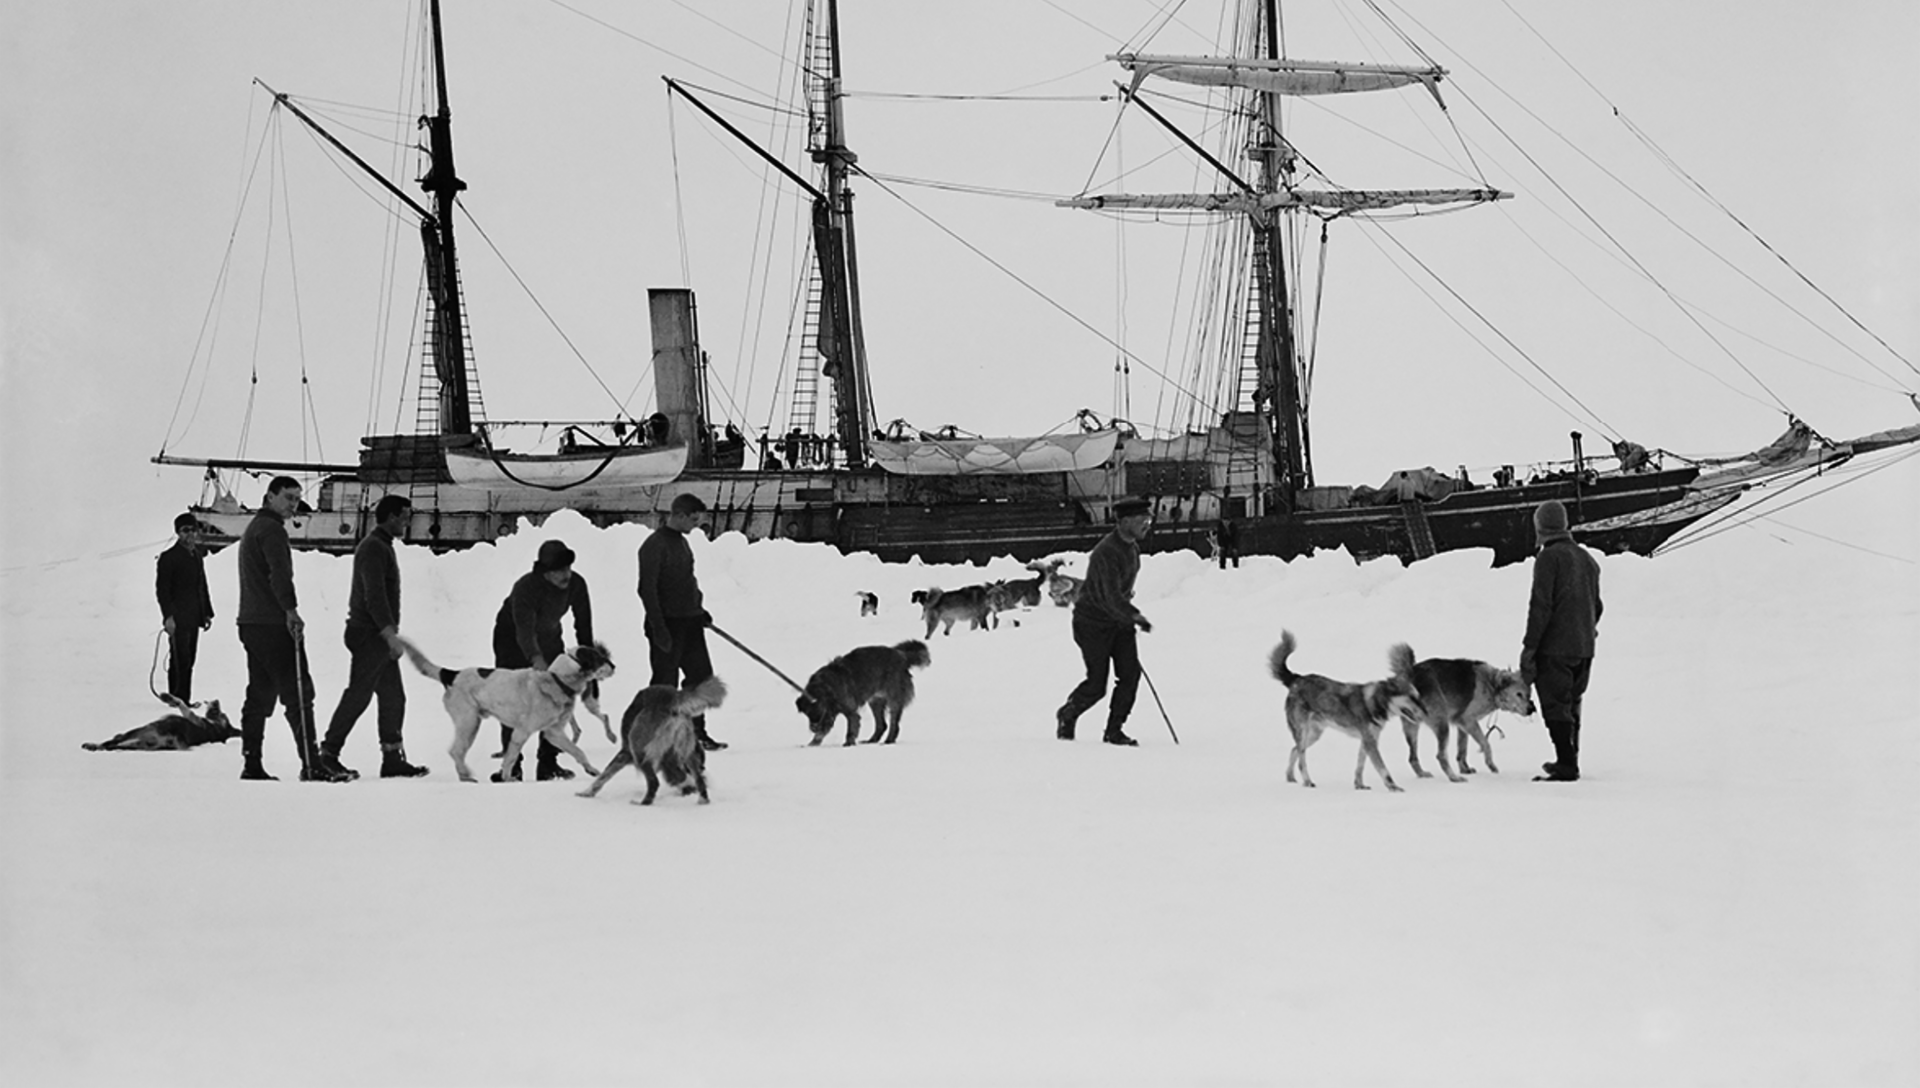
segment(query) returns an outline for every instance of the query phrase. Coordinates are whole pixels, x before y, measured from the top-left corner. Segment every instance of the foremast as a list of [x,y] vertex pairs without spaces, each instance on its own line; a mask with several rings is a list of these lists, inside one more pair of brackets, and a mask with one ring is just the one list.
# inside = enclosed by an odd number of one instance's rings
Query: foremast
[[[1273,444],[1275,496],[1282,508],[1291,509],[1297,491],[1313,483],[1304,368],[1295,333],[1293,287],[1286,279],[1293,225],[1299,215],[1312,215],[1326,221],[1345,215],[1415,205],[1462,205],[1508,198],[1511,194],[1492,189],[1314,190],[1297,187],[1297,155],[1283,130],[1282,97],[1355,93],[1423,85],[1439,103],[1439,85],[1447,71],[1434,64],[1414,66],[1308,61],[1284,57],[1279,46],[1277,0],[1263,0],[1256,7],[1245,43],[1252,55],[1231,57],[1116,54],[1108,56],[1133,76],[1122,89],[1124,100],[1150,114],[1218,171],[1227,187],[1215,193],[1083,195],[1058,202],[1060,206],[1115,211],[1188,211],[1241,217],[1252,233],[1251,260],[1254,281],[1256,386],[1252,394],[1254,410],[1265,418]],[[1247,122],[1245,147],[1240,149],[1253,177],[1243,178],[1149,106],[1140,91],[1149,78],[1230,90]]]
[[848,467],[863,467],[866,462],[866,442],[873,429],[874,414],[859,300],[858,269],[854,239],[853,196],[847,180],[858,158],[845,144],[838,0],[825,0],[825,27],[810,38],[819,48],[806,70],[810,86],[809,103],[817,109],[809,155],[822,169],[821,185],[815,192],[812,221],[815,253],[821,291],[817,348],[821,362],[820,372],[834,382],[835,430]]
[[463,306],[453,225],[455,199],[467,184],[457,176],[454,164],[440,5],[439,0],[431,0],[430,11],[436,111],[420,119],[428,134],[428,170],[418,183],[433,199],[433,214],[422,218],[421,230],[432,310],[430,317],[435,374],[438,380],[438,432],[449,437],[473,433],[472,405],[474,393],[469,382]]

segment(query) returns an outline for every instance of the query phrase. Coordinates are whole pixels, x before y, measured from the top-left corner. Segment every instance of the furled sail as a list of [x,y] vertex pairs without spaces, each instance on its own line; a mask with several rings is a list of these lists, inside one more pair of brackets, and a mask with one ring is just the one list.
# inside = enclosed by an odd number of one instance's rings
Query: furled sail
[[1267,193],[1159,194],[1117,194],[1082,196],[1056,201],[1057,206],[1101,210],[1184,210],[1238,214],[1255,214],[1281,208],[1312,207],[1344,213],[1387,209],[1411,205],[1439,205],[1472,204],[1512,198],[1510,193],[1494,189],[1425,189],[1417,190],[1292,190]]
[[1291,96],[1306,96],[1377,91],[1421,84],[1438,99],[1438,84],[1447,73],[1442,68],[1292,60],[1122,54],[1109,57],[1134,74],[1133,89],[1149,76],[1194,85],[1231,87]]
[[871,440],[867,445],[874,462],[889,473],[908,475],[1017,474],[1074,471],[1097,468],[1112,458],[1119,434],[1112,428],[1092,432],[1021,438],[971,438],[900,441]]

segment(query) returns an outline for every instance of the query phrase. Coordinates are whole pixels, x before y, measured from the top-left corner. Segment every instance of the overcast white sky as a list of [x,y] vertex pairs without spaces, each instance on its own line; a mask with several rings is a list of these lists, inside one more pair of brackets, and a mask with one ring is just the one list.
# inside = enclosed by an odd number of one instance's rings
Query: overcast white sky
[[[1920,358],[1919,112],[1907,78],[1920,9],[1897,0],[1805,4],[1630,0],[1604,5],[1382,2],[1380,6],[1454,74],[1444,93],[1487,178],[1521,200],[1396,228],[1393,236],[1451,281],[1608,426],[1648,444],[1696,454],[1752,449],[1780,429],[1775,396],[1835,438],[1913,421],[1914,371],[1861,336],[1665,173],[1607,106],[1610,101],[1761,235],[1907,358]],[[369,392],[388,218],[290,126],[284,133],[280,223],[292,222],[299,325],[289,319],[284,242],[267,283],[277,302],[260,312],[262,180],[238,234],[235,207],[269,102],[252,77],[302,97],[395,109],[413,8],[400,0],[312,5],[7,2],[0,6],[0,371],[7,567],[153,541],[198,489],[194,471],[149,465],[173,426],[175,454],[236,453],[250,358],[260,360],[251,454],[349,460],[370,416],[386,431],[395,405]],[[785,2],[514,3],[470,0],[449,6],[447,32],[456,147],[469,209],[600,377],[596,382],[466,221],[462,260],[486,405],[492,417],[604,417],[635,385],[648,352],[646,289],[693,284],[708,349],[749,427],[764,421],[778,363],[784,282],[763,319],[746,315],[760,196],[750,160],[681,106],[669,110],[660,75],[759,97],[775,84],[791,11]],[[1131,231],[1122,251],[1111,220],[1022,200],[892,186],[909,204],[865,182],[856,203],[875,389],[881,415],[999,434],[1046,430],[1083,407],[1112,411],[1114,351],[1056,305],[1168,370],[1167,286],[1154,264],[1177,256],[1174,227]],[[1111,175],[1111,53],[1153,20],[1156,5],[1102,0],[847,3],[843,4],[850,141],[873,173],[1062,197]],[[1513,463],[1565,455],[1567,430],[1586,426],[1531,390],[1420,298],[1374,230],[1348,227],[1335,235],[1316,394],[1316,460],[1322,482],[1374,482],[1398,466]],[[1720,333],[1751,378],[1661,298],[1570,232],[1597,233],[1505,142],[1501,129],[1525,146],[1678,295],[1760,338]],[[1462,184],[1436,144],[1390,175],[1346,151],[1356,131],[1297,106],[1301,149],[1343,181],[1404,188]],[[1408,60],[1364,5],[1290,7],[1295,56]],[[1814,335],[1658,222],[1520,109],[1515,99],[1845,341]],[[230,235],[236,239],[214,370],[185,384]],[[1148,49],[1200,53],[1213,8],[1195,2]],[[315,389],[320,446],[303,443],[290,408],[302,357]],[[1391,97],[1373,128],[1416,115],[1444,135],[1448,126],[1416,90]],[[1129,121],[1117,149],[1131,168],[1164,149],[1152,126]],[[1530,238],[1605,291],[1646,333],[1597,306]],[[418,244],[402,233],[399,338],[404,343]],[[1060,95],[1061,101],[901,100],[871,93]],[[377,124],[341,133],[378,164],[389,160]],[[1131,415],[1151,421],[1159,388],[1136,368]],[[1606,96],[1602,100],[1531,34],[1517,11]],[[960,246],[931,221],[957,232],[1030,287]]]

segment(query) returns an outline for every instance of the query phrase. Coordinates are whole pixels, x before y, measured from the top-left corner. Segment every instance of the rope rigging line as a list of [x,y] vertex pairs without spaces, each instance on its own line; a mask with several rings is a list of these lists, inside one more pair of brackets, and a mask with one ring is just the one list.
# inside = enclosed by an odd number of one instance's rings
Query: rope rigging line
[[619,400],[538,298],[472,214],[463,200],[456,199],[455,203],[519,286],[594,380],[617,408],[624,409]]
[[[1920,454],[1920,448],[1905,450],[1870,468],[1844,471],[1838,468],[1830,473],[1822,473],[1816,468],[1775,494],[1777,498],[1796,488],[1831,475],[1844,477],[1827,487],[1780,505],[1773,513],[1777,513],[1902,463]],[[1718,519],[1697,525],[1657,549],[1654,554],[1658,556],[1744,526],[1764,516],[1757,511],[1770,500],[1762,499],[1755,503],[1721,515]],[[1739,513],[1747,513],[1747,517],[1737,522],[1732,520]]]
[[[1506,0],[1502,0],[1503,6],[1609,108],[1626,129],[1659,161],[1729,219],[1813,291],[1894,357],[1919,375],[1920,368],[1857,318],[1750,227],[1726,205],[1715,197],[1620,109],[1593,82]],[[1890,379],[1894,378],[1864,356],[1855,351],[1856,356]],[[1819,331],[1826,331],[1789,305],[1789,309]]]
[[[284,209],[282,226],[285,236],[290,291],[293,307],[296,352],[299,362],[299,387],[302,423],[311,425],[311,437],[318,460],[325,461],[321,429],[313,396],[304,341],[304,314],[301,302],[294,229],[292,222],[292,207],[287,173],[283,168],[278,175],[281,199]],[[310,432],[303,424],[301,438],[302,460],[309,460],[307,448]]]

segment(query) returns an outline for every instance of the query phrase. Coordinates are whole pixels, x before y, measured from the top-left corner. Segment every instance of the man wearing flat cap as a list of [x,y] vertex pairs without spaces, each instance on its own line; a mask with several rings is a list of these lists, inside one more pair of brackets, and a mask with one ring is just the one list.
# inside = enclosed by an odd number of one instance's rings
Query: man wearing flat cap
[[[588,645],[594,641],[590,597],[586,579],[572,570],[576,554],[559,539],[542,542],[532,570],[518,578],[497,614],[493,633],[494,665],[499,668],[546,668],[566,650],[560,621],[571,611],[577,644]],[[537,750],[536,773],[539,780],[572,778],[574,773],[558,764],[559,750],[542,733]],[[508,773],[508,780],[518,780],[524,774],[518,761]],[[512,730],[503,725],[501,732],[503,751],[510,741]],[[500,772],[494,772],[493,781],[501,781]]]
[[1116,527],[1091,552],[1085,580],[1074,606],[1072,629],[1086,668],[1086,676],[1056,713],[1056,737],[1062,740],[1074,740],[1076,720],[1105,695],[1110,670],[1114,681],[1103,742],[1121,746],[1137,746],[1137,741],[1124,733],[1123,726],[1132,709],[1142,672],[1138,655],[1136,631],[1151,631],[1151,624],[1131,603],[1140,563],[1139,541],[1151,530],[1151,507],[1145,500],[1127,499],[1113,504]]
[[[637,592],[643,604],[651,670],[649,684],[691,689],[714,675],[704,629],[712,623],[695,575],[694,555],[687,536],[701,525],[707,513],[706,503],[694,494],[684,493],[676,497],[662,523],[639,547]],[[693,718],[696,736],[703,749],[710,751],[727,748],[727,744],[710,736],[704,714]]]

